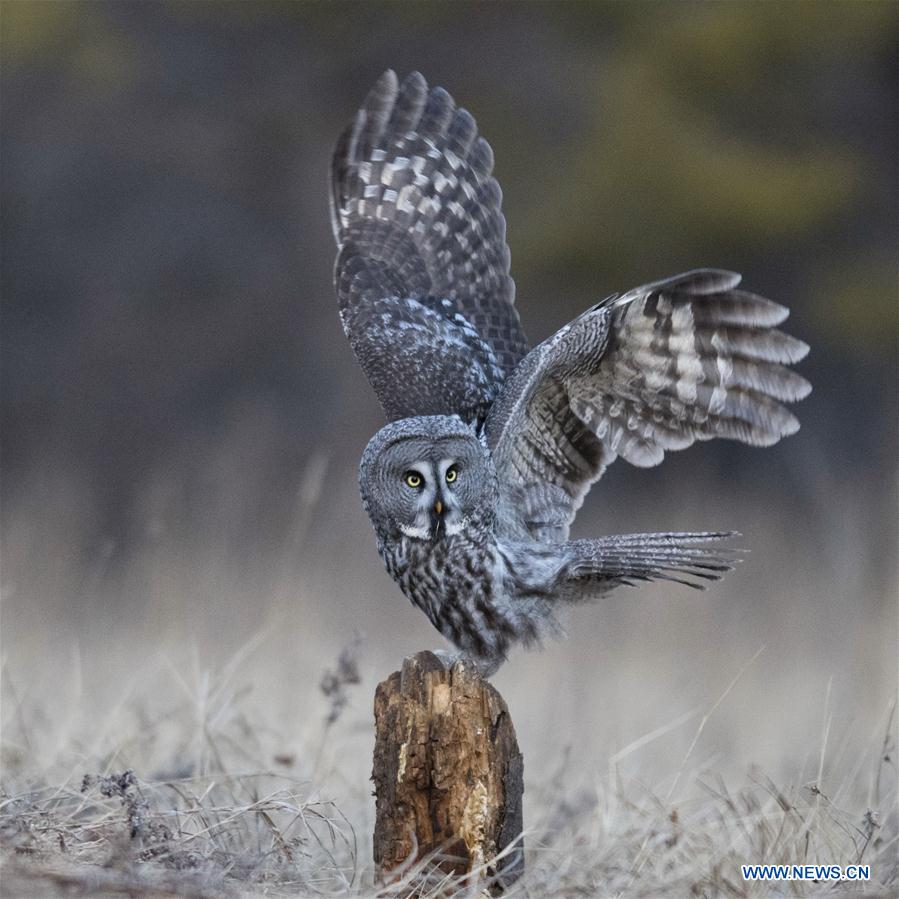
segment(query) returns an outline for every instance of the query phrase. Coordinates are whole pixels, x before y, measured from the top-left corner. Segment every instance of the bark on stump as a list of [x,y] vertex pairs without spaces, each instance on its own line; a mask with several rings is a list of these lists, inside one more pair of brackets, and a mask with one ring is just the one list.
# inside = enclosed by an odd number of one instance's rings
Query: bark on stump
[[[377,686],[374,705],[376,729],[373,774],[376,791],[376,821],[374,835],[374,861],[382,878],[397,877],[410,861],[433,856],[443,870],[462,875],[477,871],[479,879],[489,877],[497,893],[523,873],[522,821],[523,763],[508,710],[500,694],[468,664],[459,661],[449,669],[431,652],[421,652],[404,660],[403,667]],[[495,857],[514,844],[498,861]]]

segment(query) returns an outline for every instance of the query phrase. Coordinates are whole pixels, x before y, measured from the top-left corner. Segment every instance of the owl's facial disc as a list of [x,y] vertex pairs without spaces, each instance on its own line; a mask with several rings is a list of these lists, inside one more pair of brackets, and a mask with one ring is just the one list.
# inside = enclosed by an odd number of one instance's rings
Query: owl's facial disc
[[417,420],[406,420],[389,424],[374,436],[365,451],[360,469],[360,487],[374,526],[387,537],[404,537],[411,540],[433,543],[459,535],[475,524],[481,526],[491,516],[495,503],[493,488],[495,477],[487,450],[469,428],[453,418],[425,417]]
[[452,457],[437,460],[420,459],[410,464],[408,469],[403,473],[402,482],[408,492],[414,494],[414,501],[411,505],[411,520],[398,520],[397,524],[401,532],[412,539],[435,542],[444,537],[461,533],[468,520],[462,511],[453,487],[460,481],[461,467]]

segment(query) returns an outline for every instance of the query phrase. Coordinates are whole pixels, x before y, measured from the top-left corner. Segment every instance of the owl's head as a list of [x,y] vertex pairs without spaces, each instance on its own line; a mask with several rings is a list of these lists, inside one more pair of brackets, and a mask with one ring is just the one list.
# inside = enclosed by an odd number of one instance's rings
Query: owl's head
[[480,526],[492,519],[496,501],[496,474],[488,452],[471,427],[455,416],[429,416],[405,419],[388,424],[373,437],[364,451],[360,467],[360,487],[365,507],[378,534],[397,539],[403,535],[414,540],[434,542],[441,538],[461,533],[474,524]]

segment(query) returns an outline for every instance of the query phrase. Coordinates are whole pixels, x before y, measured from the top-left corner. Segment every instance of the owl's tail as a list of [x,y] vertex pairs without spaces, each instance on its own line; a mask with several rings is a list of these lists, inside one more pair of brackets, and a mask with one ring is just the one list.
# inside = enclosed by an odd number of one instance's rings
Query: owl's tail
[[571,541],[565,544],[570,561],[565,570],[565,579],[570,591],[570,599],[575,600],[605,592],[621,585],[635,586],[635,582],[663,580],[686,585],[698,589],[705,589],[705,582],[719,580],[739,562],[741,551],[724,548],[712,548],[701,545],[739,536],[736,532],[700,532],[617,535],[602,538]]

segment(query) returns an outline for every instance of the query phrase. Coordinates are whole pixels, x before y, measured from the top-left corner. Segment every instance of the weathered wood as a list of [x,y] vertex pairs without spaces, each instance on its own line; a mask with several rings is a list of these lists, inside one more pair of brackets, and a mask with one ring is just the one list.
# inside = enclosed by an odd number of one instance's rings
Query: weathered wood
[[[523,763],[508,710],[500,694],[468,664],[459,660],[449,669],[430,651],[406,658],[402,668],[377,686],[374,705],[376,729],[373,774],[376,791],[376,821],[374,835],[374,861],[381,876],[388,879],[411,861],[438,854],[441,868],[462,875],[477,871],[482,878],[490,877],[496,893],[519,877],[523,871],[522,834]],[[512,844],[511,850],[496,862],[496,856]]]

